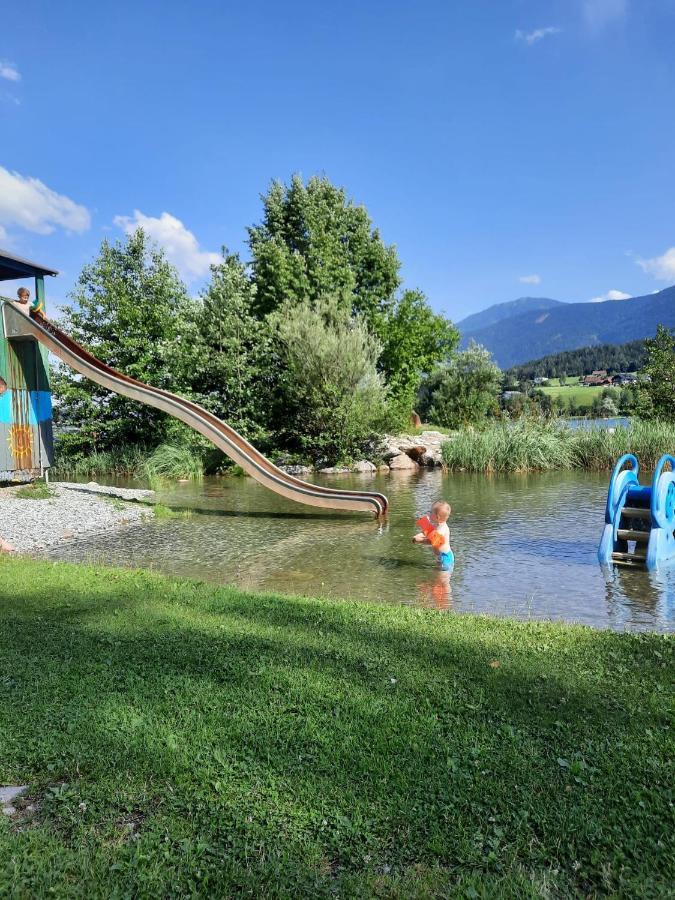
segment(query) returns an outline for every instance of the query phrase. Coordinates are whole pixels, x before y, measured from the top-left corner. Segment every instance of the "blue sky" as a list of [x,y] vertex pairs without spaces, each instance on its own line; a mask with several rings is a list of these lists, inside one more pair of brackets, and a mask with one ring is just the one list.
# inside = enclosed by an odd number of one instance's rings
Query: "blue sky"
[[675,282],[675,0],[419,0],[415,2],[179,2],[53,3],[29,1],[4,7],[0,46],[0,245],[60,269],[63,276],[49,285],[52,298],[60,303],[104,236],[117,237],[140,221],[162,243],[196,292],[221,244],[245,252],[245,226],[260,219],[260,195],[271,179],[324,173],[366,206],[386,241],[397,244],[406,286],[424,289],[436,309],[457,320],[488,305],[526,294],[584,301],[616,292],[638,296]]

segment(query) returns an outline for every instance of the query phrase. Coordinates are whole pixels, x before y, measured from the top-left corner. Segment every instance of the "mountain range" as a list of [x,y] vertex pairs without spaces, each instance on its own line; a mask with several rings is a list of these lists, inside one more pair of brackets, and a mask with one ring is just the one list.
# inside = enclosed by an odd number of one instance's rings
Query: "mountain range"
[[658,323],[675,329],[675,285],[653,294],[622,300],[598,302],[567,303],[546,298],[523,298],[494,305],[457,323],[462,336],[461,346],[465,348],[472,339],[490,350],[500,367],[506,368],[557,352],[602,344],[621,344],[655,335]]

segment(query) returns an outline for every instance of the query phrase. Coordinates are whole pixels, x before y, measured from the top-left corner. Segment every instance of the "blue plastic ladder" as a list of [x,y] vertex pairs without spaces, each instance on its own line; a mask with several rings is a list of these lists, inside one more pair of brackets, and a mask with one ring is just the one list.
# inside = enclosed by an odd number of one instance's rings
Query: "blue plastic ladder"
[[[663,455],[657,464],[650,487],[641,485],[638,480],[639,462],[633,454],[626,454],[617,461],[609,485],[605,516],[605,524],[598,552],[598,558],[601,564],[608,566],[614,564],[653,570],[666,562],[675,562],[675,458],[669,454]],[[670,471],[664,468],[670,464]]]

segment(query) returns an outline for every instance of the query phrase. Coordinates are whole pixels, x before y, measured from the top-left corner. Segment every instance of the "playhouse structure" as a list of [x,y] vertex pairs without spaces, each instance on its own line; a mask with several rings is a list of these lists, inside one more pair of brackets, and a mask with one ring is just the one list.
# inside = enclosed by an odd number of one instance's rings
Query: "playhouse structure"
[[[29,481],[42,476],[53,463],[52,405],[49,378],[48,351],[34,336],[20,333],[3,314],[0,318],[0,482],[17,481]],[[0,250],[0,295],[3,300],[11,303],[17,299],[16,289],[23,286],[31,290],[33,310],[43,310],[45,294],[44,280],[46,276],[54,276],[58,272]]]

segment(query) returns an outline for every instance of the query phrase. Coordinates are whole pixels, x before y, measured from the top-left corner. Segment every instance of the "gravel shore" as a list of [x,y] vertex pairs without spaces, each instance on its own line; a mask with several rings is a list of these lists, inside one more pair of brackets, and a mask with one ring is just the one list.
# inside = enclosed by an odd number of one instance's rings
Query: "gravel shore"
[[[98,485],[62,485],[57,483],[50,485],[51,497],[44,499],[29,498],[25,499],[16,495],[21,492],[21,487],[10,486],[0,488],[0,537],[19,552],[39,551],[90,533],[102,532],[139,523],[153,513],[152,508],[132,502],[126,502],[119,495],[123,493],[117,489],[110,490]],[[138,496],[133,499],[150,499],[152,492],[135,492]]]

